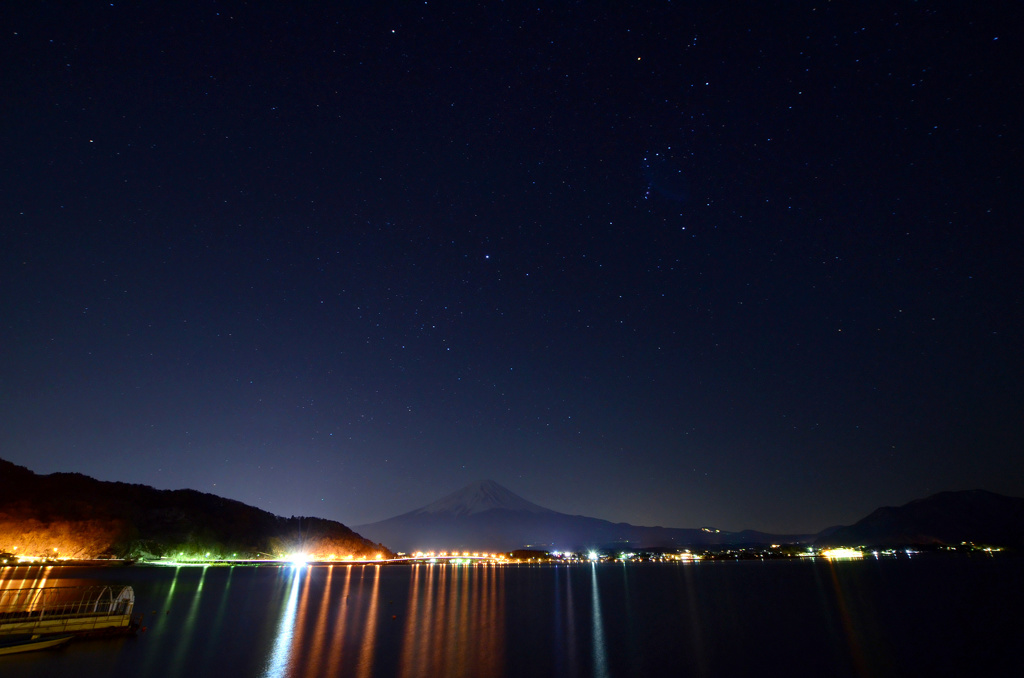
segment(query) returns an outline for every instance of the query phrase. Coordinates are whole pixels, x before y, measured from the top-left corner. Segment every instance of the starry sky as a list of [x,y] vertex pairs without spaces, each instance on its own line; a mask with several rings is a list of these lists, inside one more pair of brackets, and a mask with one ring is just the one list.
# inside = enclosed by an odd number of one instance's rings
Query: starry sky
[[799,532],[855,522],[879,505],[898,505],[943,490],[980,488],[1024,496],[1024,267],[1021,49],[1015,2],[445,3],[144,2],[3,3],[0,23],[0,456],[40,473],[74,471],[109,480],[215,492],[284,515],[317,515],[357,526],[410,510],[486,477],[547,508],[637,524]]

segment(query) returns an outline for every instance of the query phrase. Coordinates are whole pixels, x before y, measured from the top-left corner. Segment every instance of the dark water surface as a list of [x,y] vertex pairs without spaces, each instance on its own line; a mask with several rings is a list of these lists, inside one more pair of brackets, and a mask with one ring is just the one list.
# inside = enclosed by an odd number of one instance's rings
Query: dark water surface
[[467,565],[344,565],[309,567],[49,568],[39,566],[0,569],[0,587],[85,583],[112,582],[133,584],[145,631],[133,637],[75,641],[57,650],[0,657],[0,677],[43,676],[243,677],[328,676],[736,676],[743,675],[856,676],[981,674],[1024,675],[1024,562],[1015,558],[932,557],[834,562],[821,560],[523,566]]

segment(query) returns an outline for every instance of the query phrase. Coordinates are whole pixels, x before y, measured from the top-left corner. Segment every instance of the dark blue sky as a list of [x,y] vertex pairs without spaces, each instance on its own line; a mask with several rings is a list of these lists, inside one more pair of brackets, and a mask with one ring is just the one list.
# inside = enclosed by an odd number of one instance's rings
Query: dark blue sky
[[403,512],[484,477],[552,509],[641,524],[812,531],[942,490],[977,488],[1024,496],[1024,237],[1022,231],[1021,47],[1014,3],[788,3],[783,11],[758,3],[569,4],[357,3],[313,10],[275,2],[113,3],[7,3],[0,12],[0,456],[40,472],[77,471],[103,479],[215,492],[285,515],[317,515],[356,525]]

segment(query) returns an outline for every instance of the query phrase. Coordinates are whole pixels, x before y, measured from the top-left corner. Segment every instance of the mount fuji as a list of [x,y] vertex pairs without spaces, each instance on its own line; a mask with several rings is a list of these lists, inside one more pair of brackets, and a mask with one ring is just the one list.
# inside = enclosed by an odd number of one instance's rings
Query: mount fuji
[[491,480],[483,480],[472,483],[461,489],[411,513],[432,514],[444,514],[456,516],[467,516],[497,510],[517,511],[538,514],[555,512],[532,503],[526,500]]
[[575,550],[615,545],[634,547],[677,547],[731,544],[791,543],[812,540],[814,535],[774,535],[754,531],[726,532],[708,528],[692,529],[635,526],[627,523],[617,523],[585,516],[564,514],[532,503],[491,480],[482,480],[418,509],[378,522],[357,526],[353,529],[368,538],[385,544],[392,549],[405,552],[454,550],[491,551],[508,551],[523,548]]

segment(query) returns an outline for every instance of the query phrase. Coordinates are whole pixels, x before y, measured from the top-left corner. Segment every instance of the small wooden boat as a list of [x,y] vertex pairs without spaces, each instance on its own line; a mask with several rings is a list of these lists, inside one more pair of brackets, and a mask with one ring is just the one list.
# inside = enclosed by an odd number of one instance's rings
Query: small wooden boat
[[0,655],[4,655],[39,650],[58,646],[70,640],[75,634],[47,635],[41,635],[20,634],[0,636]]

